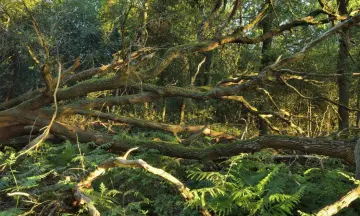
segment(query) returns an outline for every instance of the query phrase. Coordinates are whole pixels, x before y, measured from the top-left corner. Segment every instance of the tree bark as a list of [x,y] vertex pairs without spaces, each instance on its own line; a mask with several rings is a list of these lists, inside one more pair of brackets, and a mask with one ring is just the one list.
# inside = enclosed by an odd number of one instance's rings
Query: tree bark
[[[356,104],[356,108],[360,110],[360,79],[358,79],[357,82],[357,95]],[[355,125],[358,129],[359,126],[360,120],[360,111],[357,111],[356,116],[356,123]]]
[[[343,74],[343,76],[339,76],[337,80],[338,84],[339,98],[339,103],[346,106],[349,106],[349,91],[351,83],[351,76],[345,74],[349,69],[349,55],[348,57],[349,49],[349,32],[348,28],[344,28],[339,31],[339,46],[337,66],[337,74]],[[342,106],[338,106],[338,111],[339,115],[338,119],[338,123],[339,131],[349,127],[349,111]],[[348,0],[338,0],[338,13],[341,15],[347,15],[348,13],[347,8]]]
[[357,187],[349,192],[338,201],[320,210],[316,215],[317,216],[331,216],[336,214],[341,210],[344,208],[348,207],[353,201],[359,198],[360,194],[360,186]]
[[206,58],[203,69],[203,72],[201,78],[201,83],[203,86],[207,86],[210,85],[211,81],[211,73],[213,66],[213,51],[211,51],[204,53],[204,54]]
[[[267,38],[269,39],[264,40],[262,45],[261,56],[261,62],[260,71],[264,69],[266,66],[270,65],[273,59],[273,58],[270,52],[271,52],[272,42],[272,38]],[[273,12],[268,10],[267,13],[261,22],[261,26],[262,28],[263,34],[268,34],[271,30],[273,18]],[[259,135],[262,136],[267,135],[269,132],[268,124],[266,124],[266,123],[263,119],[259,118],[258,120],[259,124],[258,127],[259,131]],[[261,101],[260,110],[268,110],[269,108],[269,104],[267,98],[263,94],[260,98]],[[265,86],[261,86],[262,88]]]

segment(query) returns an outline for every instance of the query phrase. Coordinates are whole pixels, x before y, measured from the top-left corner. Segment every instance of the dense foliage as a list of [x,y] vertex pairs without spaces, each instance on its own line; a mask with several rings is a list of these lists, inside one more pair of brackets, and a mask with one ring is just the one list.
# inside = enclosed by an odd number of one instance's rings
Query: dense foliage
[[[359,183],[354,174],[357,155],[353,155],[354,143],[358,138],[360,115],[360,83],[358,78],[360,66],[360,23],[350,23],[360,12],[360,2],[356,0],[319,1],[275,0],[187,0],[0,0],[0,215],[81,215],[90,212],[87,203],[79,203],[74,196],[74,188],[104,161],[121,155],[132,146],[143,147],[130,155],[130,159],[140,159],[173,175],[192,191],[193,199],[184,200],[171,183],[143,169],[116,167],[108,170],[83,192],[103,215],[198,215],[206,210],[213,215],[310,215],[337,201]],[[24,146],[44,131],[49,124],[49,140],[23,154]],[[356,200],[347,208],[341,210],[338,215],[360,215]],[[60,76],[58,100],[53,103],[52,95],[59,71],[65,72]],[[273,133],[280,135],[287,143],[271,141]],[[344,148],[337,153],[330,145],[337,146],[344,142]],[[290,136],[304,138],[304,142],[291,140]],[[237,145],[237,153],[231,153],[232,144]],[[317,147],[316,140],[330,146]],[[199,156],[201,150],[209,153]],[[349,26],[336,28],[349,22]]]
[[[196,199],[188,203],[184,202],[173,187],[166,182],[142,170],[118,168],[112,170],[94,182],[93,188],[86,191],[103,215],[198,215],[197,210],[200,206],[205,206],[219,215],[287,215],[316,212],[320,207],[331,203],[335,201],[353,187],[354,181],[349,167],[345,166],[338,160],[320,157],[306,160],[292,161],[280,161],[273,157],[273,151],[266,151],[253,154],[243,154],[218,163],[209,162],[205,163],[171,158],[162,156],[155,150],[150,150],[143,154],[138,154],[132,158],[142,158],[161,168],[170,172],[185,182],[192,189]],[[78,145],[67,142],[53,147],[48,143],[28,157],[19,165],[11,168],[10,172],[2,178],[0,187],[3,194],[22,191],[32,195],[28,197],[15,196],[10,200],[5,196],[1,196],[2,208],[2,215],[34,214],[36,212],[46,216],[56,209],[64,215],[84,213],[85,209],[79,208],[73,200],[71,189],[89,170],[94,169],[99,163],[114,155],[107,151],[107,146],[96,147],[93,143]],[[356,215],[360,210],[354,202],[352,207],[343,210],[339,215]],[[7,154],[14,154],[14,150],[7,149]],[[150,138],[159,134],[149,133]],[[7,158],[5,154],[1,154],[1,159]],[[133,136],[142,136],[134,132]]]

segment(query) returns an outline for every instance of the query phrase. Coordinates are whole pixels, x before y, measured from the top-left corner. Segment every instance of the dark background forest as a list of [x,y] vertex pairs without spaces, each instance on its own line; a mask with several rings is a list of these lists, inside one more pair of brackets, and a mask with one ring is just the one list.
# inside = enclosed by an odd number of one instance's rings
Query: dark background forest
[[360,68],[360,1],[354,0],[124,0],[0,0],[0,215],[265,215],[360,215],[359,200],[360,190]]

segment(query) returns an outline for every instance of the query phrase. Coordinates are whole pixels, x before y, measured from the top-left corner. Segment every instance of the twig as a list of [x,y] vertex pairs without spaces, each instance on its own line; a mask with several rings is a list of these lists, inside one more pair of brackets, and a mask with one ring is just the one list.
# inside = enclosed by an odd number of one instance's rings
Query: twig
[[306,96],[299,92],[295,87],[288,83],[285,79],[280,76],[279,75],[280,80],[288,87],[290,88],[298,95],[302,98],[308,100],[323,100],[332,104],[343,107],[347,110],[350,111],[360,111],[359,109],[355,108],[351,108],[347,106],[340,103],[334,101],[330,99],[323,96],[319,96],[313,97]]

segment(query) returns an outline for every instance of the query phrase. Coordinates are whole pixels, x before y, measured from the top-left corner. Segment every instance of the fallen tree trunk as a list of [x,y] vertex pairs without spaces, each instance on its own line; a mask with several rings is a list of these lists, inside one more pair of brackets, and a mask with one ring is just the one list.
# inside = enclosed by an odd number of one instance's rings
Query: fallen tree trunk
[[[186,147],[178,143],[162,141],[130,139],[117,139],[113,137],[96,131],[84,130],[78,127],[58,122],[54,122],[52,127],[50,133],[63,136],[75,141],[76,140],[82,143],[93,142],[99,145],[107,143],[111,143],[111,147],[113,151],[122,152],[134,147],[138,146],[142,149],[147,149],[151,148],[159,150],[160,153],[169,156],[189,159],[208,160],[214,160],[226,157],[234,156],[244,152],[249,153],[256,152],[266,148],[281,149],[297,150],[308,153],[323,155],[344,160],[352,164],[355,164],[354,151],[357,140],[349,141],[340,141],[323,138],[312,138],[293,136],[265,136],[247,140],[236,140],[232,142],[224,144],[218,144],[204,148]],[[46,127],[50,122],[50,118],[43,118],[48,116],[41,112],[30,112],[15,110],[8,110],[6,114],[10,115],[17,116],[19,123],[26,125],[32,124],[38,128]],[[180,126],[175,130],[184,129],[185,126]],[[203,127],[197,128],[200,132]]]
[[[339,16],[335,14],[327,14],[328,18],[324,19],[318,17],[319,13],[311,13],[305,17],[288,22],[289,19],[279,21],[279,25],[261,34],[255,27],[264,19],[266,10],[272,7],[272,1],[267,0],[255,17],[230,23],[238,6],[234,7],[234,12],[220,28],[206,32],[211,20],[205,21],[197,41],[185,40],[186,44],[178,44],[178,40],[163,44],[155,43],[154,48],[135,45],[112,54],[113,60],[75,73],[76,69],[81,65],[80,58],[76,58],[71,66],[61,74],[62,60],[57,46],[51,47],[32,13],[22,1],[33,24],[43,57],[38,59],[36,52],[31,52],[27,39],[23,44],[28,50],[43,79],[45,87],[34,90],[26,89],[27,93],[0,103],[0,148],[10,146],[16,149],[22,149],[22,145],[28,143],[16,159],[36,148],[47,138],[61,136],[78,143],[92,142],[99,146],[106,145],[115,153],[125,152],[137,146],[142,151],[155,148],[160,154],[171,157],[200,160],[217,160],[243,153],[253,153],[266,148],[296,150],[302,153],[317,154],[341,159],[351,164],[359,165],[358,152],[354,155],[356,140],[341,141],[320,137],[314,138],[304,137],[305,131],[301,128],[300,121],[295,124],[290,113],[284,112],[274,102],[276,109],[261,110],[256,107],[259,101],[249,101],[250,96],[254,96],[253,92],[268,84],[279,83],[280,75],[315,76],[315,74],[301,73],[282,68],[302,59],[317,45],[344,29],[348,29],[360,23],[360,13],[349,16]],[[161,74],[167,72],[176,73],[183,72],[175,60],[195,54],[211,52],[228,44],[258,44],[298,27],[313,26],[333,22],[333,26],[300,49],[293,49],[288,53],[296,52],[284,58],[280,57],[269,65],[263,67],[252,76],[246,74],[240,79],[227,79],[214,87],[204,86],[194,87],[201,64],[192,78],[190,88],[176,86],[162,82],[163,86],[154,85]],[[270,135],[245,140],[226,133],[213,130],[206,121],[197,121],[198,125],[179,125],[149,121],[103,112],[104,106],[117,106],[139,104],[172,97],[201,101],[210,100],[234,102],[238,109],[266,123],[269,128],[279,134],[297,134],[301,136]],[[126,136],[113,136],[76,125],[66,118],[74,115],[124,123],[133,126],[173,133],[176,137],[178,133],[192,133],[183,143],[174,141],[152,140],[130,138]],[[124,157],[102,164],[83,181],[76,186],[75,191],[80,202],[84,201],[88,204],[94,215],[100,215],[90,200],[81,191],[108,168],[123,165],[145,169],[168,180],[175,185],[186,200],[191,200],[192,193],[179,181],[172,176],[150,166],[142,160],[128,160]],[[225,143],[203,145],[206,147],[195,147],[191,145],[200,135],[223,137],[227,139]],[[338,203],[328,207],[325,212],[336,213],[337,209],[345,206],[359,196],[359,189],[352,191]],[[304,99],[311,100],[319,99],[347,109],[349,111],[360,111],[324,97],[304,97],[294,86],[293,90]],[[113,97],[89,99],[89,94],[104,91],[109,92],[123,88],[124,92]],[[59,66],[57,78],[55,75],[54,58]],[[283,83],[289,88],[293,87],[282,78]],[[232,69],[239,70],[240,65],[234,65]],[[272,100],[270,93],[263,89],[265,93]],[[334,20],[344,21],[335,25]],[[213,72],[206,69],[206,76]],[[45,133],[38,134],[46,127]],[[57,56],[49,56],[56,51]],[[302,43],[306,38],[298,39]],[[125,41],[123,36],[121,43]]]
[[[280,59],[259,72],[257,76],[240,84],[223,87],[216,87],[203,91],[199,89],[188,89],[171,86],[155,86],[144,82],[159,76],[176,58],[192,54],[210,51],[228,43],[255,44],[298,26],[316,24],[306,19],[283,25],[269,33],[252,38],[242,35],[238,31],[226,36],[196,43],[176,46],[167,50],[153,68],[140,67],[150,59],[144,56],[157,50],[150,48],[136,51],[128,55],[140,59],[138,63],[131,63],[131,59],[115,59],[109,64],[96,68],[86,70],[73,75],[70,74],[81,64],[77,58],[72,67],[65,71],[60,83],[64,84],[71,80],[69,87],[64,86],[58,89],[56,96],[59,103],[58,116],[78,113],[88,116],[98,116],[107,119],[120,121],[135,125],[169,131],[175,133],[179,131],[187,131],[191,132],[202,131],[203,126],[195,126],[195,128],[162,124],[151,122],[142,122],[129,118],[121,117],[92,110],[86,110],[99,108],[105,105],[119,105],[146,102],[165,97],[180,97],[201,100],[213,99],[218,100],[224,99],[237,101],[252,114],[267,119],[270,114],[297,131],[301,134],[303,130],[292,122],[289,118],[275,111],[258,111],[254,106],[247,102],[241,94],[247,90],[254,90],[262,83],[267,82],[268,78],[276,75],[278,69],[302,58],[318,44],[333,35],[343,28],[349,28],[360,22],[360,13],[336,25],[306,45],[301,50],[286,58]],[[320,138],[314,138],[283,136],[267,136],[246,140],[239,140],[226,144],[221,144],[203,148],[186,147],[180,144],[162,141],[123,139],[117,140],[110,136],[94,131],[81,129],[81,128],[66,124],[57,118],[51,128],[50,133],[64,136],[70,139],[85,143],[94,142],[99,145],[106,143],[111,143],[114,150],[125,151],[135,146],[158,149],[161,153],[168,156],[192,159],[211,160],[233,156],[243,152],[255,152],[265,148],[300,150],[308,153],[319,154],[342,159],[350,163],[354,163],[354,153],[355,141],[337,141]],[[44,69],[41,71],[46,84],[46,88],[35,90],[6,102],[0,104],[0,138],[8,139],[22,135],[26,132],[25,125],[32,125],[41,128],[48,126],[51,121],[52,110],[48,106],[54,102],[52,95],[54,93],[56,77],[52,77],[49,62],[45,61]],[[106,90],[113,90],[119,88],[131,88],[136,89],[141,93],[133,95],[91,100],[73,101],[90,93]],[[124,66],[117,73],[106,77],[101,76],[120,67]],[[95,74],[101,77],[94,79],[89,79]],[[42,48],[46,51],[47,47],[41,42]],[[281,133],[279,129],[274,126],[273,130]],[[42,41],[41,33],[38,40]],[[35,26],[35,31],[40,30]],[[267,122],[271,127],[271,121]]]
[[[209,160],[214,160],[237,155],[241,153],[251,153],[259,151],[266,148],[281,149],[297,150],[308,153],[322,155],[342,159],[351,164],[355,164],[354,151],[357,140],[345,141],[341,141],[333,140],[321,137],[317,138],[313,138],[293,136],[265,136],[247,140],[237,140],[233,142],[224,144],[218,144],[204,148],[186,147],[176,142],[172,142],[149,140],[143,140],[124,138],[116,138],[96,131],[86,130],[70,125],[54,122],[50,132],[54,134],[62,135],[72,140],[77,140],[82,143],[93,142],[99,145],[107,143],[111,145],[111,149],[115,152],[123,152],[129,149],[137,146],[141,149],[157,149],[161,154],[172,157],[176,157],[188,159]],[[41,127],[48,125],[49,120],[38,118],[36,122],[36,126]],[[34,121],[34,117],[22,115],[18,114],[23,120]]]

